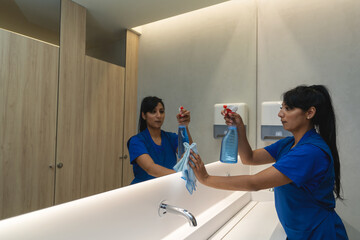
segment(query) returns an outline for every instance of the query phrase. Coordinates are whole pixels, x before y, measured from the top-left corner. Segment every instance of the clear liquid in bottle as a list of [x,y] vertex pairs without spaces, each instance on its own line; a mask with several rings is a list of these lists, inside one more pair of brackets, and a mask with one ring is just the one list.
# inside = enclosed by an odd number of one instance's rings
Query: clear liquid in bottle
[[220,161],[224,163],[237,163],[238,149],[238,137],[237,130],[236,126],[229,126],[226,134],[222,140],[221,148]]

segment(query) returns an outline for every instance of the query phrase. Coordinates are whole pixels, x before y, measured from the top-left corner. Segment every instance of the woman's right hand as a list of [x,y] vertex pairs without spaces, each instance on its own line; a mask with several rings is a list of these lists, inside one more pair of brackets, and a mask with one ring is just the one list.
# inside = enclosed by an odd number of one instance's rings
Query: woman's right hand
[[190,111],[189,111],[184,108],[182,108],[178,114],[176,116],[179,124],[182,125],[188,126],[190,122]]
[[207,172],[203,162],[202,161],[200,157],[200,155],[196,154],[191,150],[190,159],[191,161],[188,162],[190,166],[193,170],[196,177],[202,184],[205,184],[206,180],[208,179],[209,175]]
[[222,109],[221,114],[224,116],[225,122],[228,125],[242,126],[243,125],[243,121],[240,115],[239,114],[234,112],[230,113],[226,113],[224,109],[223,111]]

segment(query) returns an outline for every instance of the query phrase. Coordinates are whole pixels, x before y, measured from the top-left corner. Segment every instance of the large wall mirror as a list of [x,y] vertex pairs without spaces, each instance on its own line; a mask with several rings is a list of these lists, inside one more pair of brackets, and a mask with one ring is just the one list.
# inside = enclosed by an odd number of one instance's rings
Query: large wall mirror
[[254,1],[229,1],[223,3],[146,25],[141,27],[142,34],[140,39],[139,58],[138,103],[140,103],[143,97],[154,95],[163,98],[166,110],[166,118],[163,126],[165,130],[175,132],[177,131],[176,115],[180,106],[187,108],[191,113],[190,131],[201,155],[205,163],[219,161],[221,138],[213,138],[214,110],[214,104],[221,103],[247,103],[249,110],[249,127],[248,135],[251,146],[255,147],[256,115],[256,6]]
[[[112,173],[102,171],[101,166],[107,165],[108,155],[98,155],[97,149],[102,148],[104,152],[110,146],[107,141],[111,142],[111,148],[123,150],[123,144],[116,143],[116,139],[128,140],[120,136],[127,130],[111,131],[122,117],[125,107],[118,111],[119,105],[111,99],[122,101],[128,92],[117,85],[119,81],[125,81],[126,61],[124,52],[126,48],[126,30],[135,27],[140,34],[138,40],[137,83],[135,92],[130,95],[138,102],[130,110],[136,117],[133,125],[137,125],[140,103],[143,97],[151,95],[162,98],[166,108],[166,118],[162,129],[173,132],[177,131],[176,113],[181,104],[191,111],[190,131],[204,161],[210,163],[219,160],[221,139],[213,138],[214,104],[234,102],[246,103],[249,109],[247,134],[251,145],[255,148],[256,130],[256,55],[257,13],[256,4],[253,0],[231,1],[183,1],[179,3],[158,3],[162,1],[121,1],[123,13],[105,1],[70,0],[44,1],[1,0],[1,27],[46,42],[38,48],[41,69],[32,72],[34,61],[29,62],[27,50],[34,49],[33,43],[22,43],[15,55],[23,56],[26,60],[16,59],[24,65],[5,64],[4,53],[13,48],[13,37],[0,37],[2,67],[0,101],[9,104],[0,108],[0,179],[6,179],[0,184],[1,202],[0,219],[9,217],[127,185],[121,175],[130,171],[128,157],[114,153],[116,168],[111,165]],[[69,62],[62,60],[62,56],[69,56],[79,49],[73,42],[79,37],[71,36],[68,43],[60,45],[60,4],[70,9],[74,4],[80,7],[86,23],[86,49],[83,54],[83,71]],[[67,68],[83,72],[78,79],[86,79],[80,87],[67,78]],[[68,121],[76,113],[75,121],[82,121],[81,125],[70,125],[80,134],[68,134]],[[104,117],[91,120],[95,116],[91,106],[98,110],[97,116],[103,116],[108,106],[106,119],[113,119],[111,124],[103,123]],[[24,75],[33,76],[33,82],[29,82],[25,76],[20,89],[14,79]],[[106,183],[106,176],[113,176],[117,182],[112,185]],[[17,16],[16,20],[5,20],[4,16]],[[58,53],[69,47],[73,49],[70,53]],[[67,26],[76,25],[62,17]],[[8,172],[9,163],[13,168],[14,172]],[[28,141],[33,135],[37,141]],[[46,174],[39,168],[50,170]],[[10,9],[17,14],[7,14]],[[66,79],[71,85],[62,84]],[[3,76],[7,76],[9,80],[5,82]],[[92,167],[88,164],[90,160],[94,163]],[[72,150],[64,153],[63,148]],[[118,14],[116,20],[110,17]],[[9,116],[16,120],[9,122]],[[105,76],[110,82],[104,83]],[[63,105],[71,110],[64,110]],[[40,158],[46,160],[36,162]],[[10,182],[16,182],[16,187]]]

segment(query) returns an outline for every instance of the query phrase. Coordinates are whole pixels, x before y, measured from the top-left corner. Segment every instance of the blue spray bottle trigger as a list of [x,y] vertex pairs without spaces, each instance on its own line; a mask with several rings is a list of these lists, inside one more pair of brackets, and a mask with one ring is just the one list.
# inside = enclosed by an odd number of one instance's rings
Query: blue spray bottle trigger
[[183,106],[180,106],[179,109],[180,117],[183,117],[182,112],[183,108],[184,110]]

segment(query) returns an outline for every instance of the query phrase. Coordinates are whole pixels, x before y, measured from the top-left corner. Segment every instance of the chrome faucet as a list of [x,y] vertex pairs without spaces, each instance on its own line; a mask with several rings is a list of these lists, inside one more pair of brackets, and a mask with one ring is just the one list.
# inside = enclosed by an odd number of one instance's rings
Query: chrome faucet
[[184,217],[188,220],[190,226],[196,227],[197,226],[197,222],[194,216],[188,211],[184,209],[164,203],[164,201],[160,203],[159,210],[159,214],[161,217],[165,215],[168,211],[168,213],[172,213],[178,215],[180,215]]

